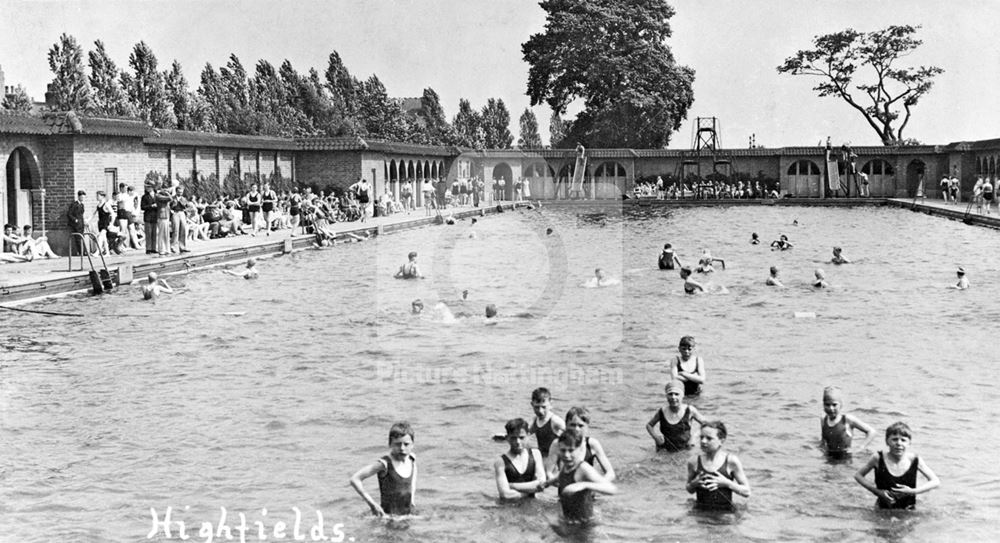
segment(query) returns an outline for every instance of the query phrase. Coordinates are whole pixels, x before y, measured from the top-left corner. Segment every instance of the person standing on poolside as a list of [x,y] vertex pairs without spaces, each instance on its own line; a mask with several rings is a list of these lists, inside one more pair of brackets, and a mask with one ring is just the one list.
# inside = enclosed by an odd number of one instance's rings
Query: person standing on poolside
[[170,252],[171,216],[170,206],[173,193],[172,188],[168,179],[164,179],[160,188],[157,192],[155,198],[157,210],[156,241],[156,251],[159,256],[165,256]]
[[155,185],[151,183],[146,183],[145,187],[145,191],[140,201],[140,208],[143,214],[145,254],[157,254],[156,246],[157,234],[157,205],[155,193]]
[[372,187],[365,178],[361,178],[358,182],[350,186],[348,190],[355,191],[361,211],[361,218],[360,220],[362,223],[366,221],[369,215],[369,205],[372,199]]
[[940,189],[943,200],[947,203],[949,201],[950,187],[950,181],[948,175],[944,174],[940,182]]
[[258,221],[261,209],[262,201],[262,196],[258,189],[258,185],[255,183],[250,186],[250,191],[246,194],[245,199],[247,206],[251,228],[250,230],[251,236],[256,236],[258,228]]
[[176,252],[185,253],[190,252],[186,246],[188,235],[188,226],[186,209],[188,205],[188,200],[185,195],[183,185],[178,185],[171,201],[170,205],[172,221],[171,246],[170,252]]
[[271,228],[271,217],[278,199],[277,193],[273,191],[268,183],[263,184],[262,199],[262,211],[266,235],[269,236]]
[[994,198],[994,186],[989,177],[988,176],[984,178],[982,186],[982,196],[985,207],[985,212],[988,216],[990,213],[990,207]]

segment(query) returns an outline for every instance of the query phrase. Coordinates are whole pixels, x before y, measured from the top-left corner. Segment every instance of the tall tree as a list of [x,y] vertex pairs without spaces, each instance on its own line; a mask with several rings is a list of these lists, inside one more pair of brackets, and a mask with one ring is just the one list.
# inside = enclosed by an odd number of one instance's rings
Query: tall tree
[[[693,101],[694,70],[677,64],[665,40],[672,35],[668,20],[676,13],[664,0],[543,0],[539,5],[547,12],[545,32],[531,36],[522,46],[523,59],[530,65],[527,92],[533,105],[546,103],[561,115],[569,103],[581,98],[585,108],[573,124],[574,136],[590,146],[605,147],[665,147],[685,117]],[[629,130],[616,130],[618,125],[625,126]]]
[[352,76],[342,61],[340,54],[335,51],[329,55],[327,68],[325,74],[327,87],[331,94],[331,98],[335,108],[345,117],[354,118],[358,117],[359,103],[359,95],[362,90],[362,83]]
[[183,74],[180,63],[174,60],[169,71],[164,73],[164,84],[166,95],[166,100],[176,120],[177,128],[183,130],[193,130],[195,124],[192,111],[192,104],[193,98],[189,90],[187,81]]
[[55,102],[54,108],[61,111],[74,110],[80,112],[89,112],[93,106],[92,97],[92,90],[85,72],[83,61],[83,49],[73,36],[63,33],[60,37],[58,42],[51,47],[48,53],[49,66],[54,76],[49,88]]
[[364,135],[377,139],[400,141],[406,140],[410,130],[399,100],[390,98],[383,84],[376,75],[373,75],[363,83],[357,97],[358,107],[358,121],[360,126],[364,131]]
[[95,40],[95,50],[88,52],[90,71],[89,83],[93,92],[93,110],[94,114],[116,117],[131,117],[136,115],[135,109],[131,105],[127,95],[119,82],[119,69],[109,56],[102,41]]
[[486,149],[509,149],[513,141],[513,137],[509,131],[510,119],[510,115],[502,99],[498,99],[490,98],[484,107],[482,113],[482,124],[484,136],[484,144]]
[[549,130],[550,134],[550,146],[553,148],[565,147],[566,145],[565,139],[566,139],[569,127],[567,126],[567,122],[562,119],[561,115],[554,110],[550,118]]
[[484,136],[482,126],[482,119],[480,114],[472,108],[468,99],[460,99],[458,112],[454,118],[452,123],[456,136],[456,144],[461,146],[480,149],[484,147]]
[[33,102],[22,85],[18,84],[10,94],[5,94],[0,108],[11,111],[19,111],[28,112],[32,110]]
[[[923,43],[913,36],[920,27],[894,25],[883,29],[865,33],[851,29],[815,37],[813,49],[799,51],[776,68],[779,73],[820,77],[820,83],[813,88],[821,97],[832,96],[843,100],[863,116],[885,145],[898,145],[904,140],[903,133],[911,117],[911,110],[932,87],[934,78],[944,72],[940,67],[926,66],[901,68],[896,65]],[[863,83],[855,82],[863,78]]]
[[311,124],[303,112],[295,107],[293,99],[289,95],[288,89],[271,63],[265,60],[260,60],[257,64],[254,76],[250,83],[250,107],[258,119],[259,125],[257,133],[271,135],[291,136],[311,133]]
[[428,87],[423,90],[420,109],[416,114],[422,121],[427,143],[433,145],[448,145],[453,143],[455,138],[452,129],[448,123],[438,95],[432,88]]
[[530,108],[526,108],[519,119],[520,133],[517,144],[518,148],[525,149],[537,149],[542,147],[542,143],[538,129],[538,123],[536,115]]
[[257,134],[257,117],[250,108],[250,94],[249,83],[246,71],[236,54],[231,54],[227,64],[219,69],[218,90],[222,104],[220,108],[220,116],[223,123],[220,127],[223,131],[239,134]]
[[163,74],[158,69],[158,62],[152,50],[143,40],[134,46],[129,58],[129,64],[135,75],[129,79],[130,86],[126,89],[132,104],[138,112],[139,117],[156,127],[169,128],[176,126],[177,121],[168,103]]

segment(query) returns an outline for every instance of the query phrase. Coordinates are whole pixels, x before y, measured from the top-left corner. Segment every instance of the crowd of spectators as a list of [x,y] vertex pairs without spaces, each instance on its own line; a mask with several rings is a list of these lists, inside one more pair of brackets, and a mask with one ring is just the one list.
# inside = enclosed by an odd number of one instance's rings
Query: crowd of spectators
[[758,180],[736,181],[711,180],[705,179],[686,182],[665,182],[662,177],[658,177],[654,180],[637,181],[633,189],[633,196],[639,198],[674,199],[748,199],[779,198],[780,194],[777,185]]

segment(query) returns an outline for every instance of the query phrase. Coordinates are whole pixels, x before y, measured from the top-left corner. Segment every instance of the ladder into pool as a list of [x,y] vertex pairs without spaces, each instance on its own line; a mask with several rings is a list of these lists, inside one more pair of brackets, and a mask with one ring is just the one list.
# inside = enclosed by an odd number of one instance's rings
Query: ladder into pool
[[[96,236],[90,232],[83,233],[71,233],[70,240],[70,249],[68,253],[68,271],[74,271],[72,266],[73,256],[73,242],[79,238],[79,247],[81,251],[79,271],[83,271],[83,255],[86,254],[90,267],[89,276],[92,287],[92,294],[101,294],[114,288],[114,281],[109,271],[103,254],[99,249],[99,244]],[[101,261],[101,269],[97,269],[94,264],[88,244],[88,239],[93,241],[94,245],[98,247],[98,251]]]

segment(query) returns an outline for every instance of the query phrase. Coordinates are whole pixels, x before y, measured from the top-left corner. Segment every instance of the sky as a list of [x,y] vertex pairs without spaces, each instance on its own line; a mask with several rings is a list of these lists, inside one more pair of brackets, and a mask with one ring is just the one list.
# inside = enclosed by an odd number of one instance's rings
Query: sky
[[[164,69],[178,59],[194,91],[205,63],[220,67],[233,52],[249,70],[261,58],[278,65],[287,58],[302,74],[312,67],[324,72],[330,52],[337,51],[352,74],[362,79],[376,73],[394,97],[416,97],[428,86],[436,90],[450,121],[463,97],[480,109],[490,97],[502,98],[512,114],[511,132],[517,138],[519,115],[531,104],[525,94],[528,66],[522,59],[520,44],[544,29],[545,13],[533,0],[158,0],[102,0],[98,1],[0,0],[0,63],[8,85],[23,84],[34,99],[43,100],[45,87],[52,78],[46,53],[64,32],[75,36],[87,52],[99,38],[120,68],[127,67],[129,53],[137,42],[146,41]],[[668,41],[678,63],[695,69],[694,103],[685,122],[672,137],[670,148],[690,148],[695,117],[717,117],[723,147],[746,147],[752,134],[757,144],[769,147],[814,145],[830,136],[835,144],[878,145],[881,141],[860,115],[839,99],[817,97],[814,79],[778,74],[775,68],[799,49],[810,48],[814,36],[851,28],[867,32],[895,24],[922,25],[917,35],[925,43],[906,60],[908,65],[936,65],[946,70],[916,108],[903,136],[934,144],[1000,137],[1000,42],[993,27],[1000,18],[999,0],[673,0],[672,36]],[[543,139],[547,142],[550,111],[545,105],[533,107]]]

